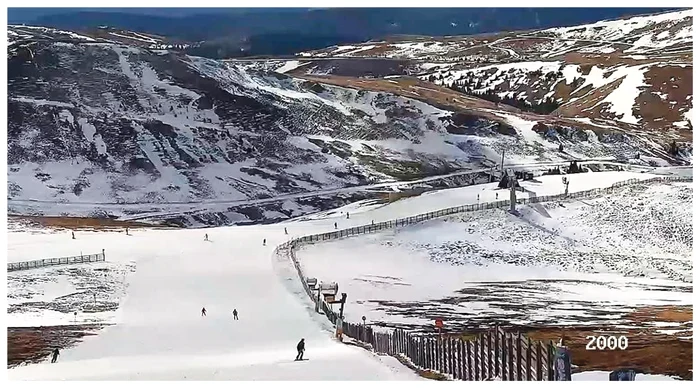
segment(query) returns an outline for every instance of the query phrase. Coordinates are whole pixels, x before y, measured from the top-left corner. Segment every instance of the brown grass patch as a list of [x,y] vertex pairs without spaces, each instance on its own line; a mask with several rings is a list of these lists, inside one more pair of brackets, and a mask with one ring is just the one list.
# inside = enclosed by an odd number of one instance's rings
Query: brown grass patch
[[640,115],[645,125],[654,128],[662,128],[672,126],[674,122],[685,122],[684,113],[692,102],[692,66],[681,67],[668,65],[662,67],[654,66],[645,73],[645,82],[650,86],[641,93],[638,99]]
[[28,327],[7,327],[7,334],[8,338],[7,347],[8,368],[13,367],[27,363],[36,363],[41,362],[49,357],[54,348],[61,350],[72,346],[85,336],[94,335],[104,325],[70,325],[66,326]]
[[170,228],[175,226],[162,224],[152,224],[133,221],[124,221],[101,218],[73,217],[40,216],[8,215],[8,219],[27,223],[33,225],[50,228],[63,229],[100,229],[131,228]]
[[[598,370],[610,370],[621,367],[637,368],[649,374],[662,374],[678,376],[684,379],[692,379],[692,339],[682,339],[677,337],[691,335],[689,326],[679,325],[689,330],[674,335],[657,333],[655,328],[615,329],[611,327],[593,327],[583,326],[579,327],[537,328],[528,330],[526,334],[534,340],[557,341],[563,336],[565,345],[570,349],[573,363],[579,367],[581,371]],[[651,306],[639,308],[625,317],[635,323],[650,327],[655,322],[676,322],[681,324],[692,320],[692,306]],[[586,346],[590,341],[586,336],[624,336],[628,337],[629,345],[626,350],[587,350]]]
[[[682,340],[669,335],[655,334],[650,329],[628,329],[623,331],[602,327],[569,327],[565,328],[535,329],[526,333],[532,340],[549,341],[556,341],[564,335],[565,344],[571,352],[572,362],[579,367],[579,371],[608,370],[625,367],[636,368],[650,374],[663,374],[679,376],[684,379],[692,379],[692,340]],[[586,346],[591,341],[586,336],[609,336],[625,335],[630,343],[626,350],[587,350]]]
[[[583,123],[563,116],[573,116],[607,96],[607,93],[621,81],[615,82],[600,88],[584,99],[576,101],[572,104],[564,105],[556,111],[560,116],[550,115],[539,115],[534,113],[524,112],[516,108],[503,104],[496,105],[489,101],[465,95],[456,91],[414,78],[410,77],[387,79],[365,79],[328,75],[311,75],[305,74],[296,77],[318,83],[369,91],[390,93],[412,99],[422,101],[437,107],[459,113],[464,113],[482,117],[500,123],[506,124],[503,118],[486,111],[483,108],[514,114],[524,119],[540,122],[550,125],[570,126],[586,130],[590,130],[599,135],[614,132],[626,132],[655,138],[654,142],[667,137],[667,131],[654,131],[646,127],[631,126],[621,122],[616,122],[613,129],[609,125],[604,127]],[[588,117],[596,117],[596,111],[588,111],[579,116]],[[675,132],[672,137],[677,138]],[[599,106],[596,110],[603,108]],[[691,131],[680,131],[683,133]]]
[[419,370],[418,373],[421,377],[428,379],[440,381],[446,381],[448,380],[446,376],[440,373],[430,370]]
[[[678,338],[692,335],[690,327],[684,323],[692,321],[692,306],[644,306],[625,316],[634,328],[617,329],[611,326],[572,326],[530,327],[511,328],[506,331],[513,333],[518,330],[534,341],[551,342],[557,343],[560,338],[564,338],[564,345],[569,348],[572,358],[572,363],[578,367],[578,371],[609,370],[626,367],[638,369],[648,374],[661,374],[677,376],[687,380],[692,380],[692,339]],[[590,341],[587,336],[622,336],[626,336],[629,344],[625,350],[587,350],[586,347]],[[665,334],[656,332],[660,327],[654,327],[654,322],[675,322],[680,325],[668,329],[686,329],[676,334]],[[463,333],[449,333],[447,336],[468,341],[476,340],[481,332],[467,332]]]
[[630,319],[636,322],[646,322],[651,320],[667,322],[677,322],[679,323],[688,322],[693,320],[693,315],[692,306],[649,306],[647,307],[642,307],[627,315],[626,318]]

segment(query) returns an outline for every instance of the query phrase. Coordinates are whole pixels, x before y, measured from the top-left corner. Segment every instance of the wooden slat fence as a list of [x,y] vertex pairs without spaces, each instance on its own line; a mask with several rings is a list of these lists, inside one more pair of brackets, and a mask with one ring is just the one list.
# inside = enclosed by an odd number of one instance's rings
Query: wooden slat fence
[[431,335],[398,329],[388,332],[377,332],[370,326],[343,322],[343,334],[371,346],[376,353],[400,357],[412,363],[414,367],[439,373],[456,380],[488,380],[492,379],[526,381],[547,381],[553,378],[551,367],[553,362],[554,346],[551,342],[546,344],[539,341],[532,341],[520,333],[508,333],[499,328],[480,334],[476,338],[469,340]]
[[[503,380],[553,380],[554,376],[551,368],[554,354],[554,347],[552,343],[533,342],[522,334],[505,332],[499,328],[479,335],[476,339],[467,341],[460,339],[442,338],[419,333],[411,333],[398,329],[391,332],[375,332],[372,327],[343,321],[343,334],[356,340],[371,345],[375,352],[404,358],[412,363],[415,367],[445,374],[459,380],[484,380],[497,378]],[[288,255],[295,267],[306,293],[314,303],[318,303],[316,293],[309,286],[294,252],[302,245],[354,236],[418,223],[428,220],[464,212],[506,207],[510,205],[509,200],[456,206],[400,219],[296,238],[277,247],[275,252]],[[664,176],[645,180],[632,179],[615,183],[609,187],[571,193],[517,199],[518,204],[536,203],[575,198],[588,198],[611,193],[624,186],[663,182],[692,182],[692,177]],[[338,317],[329,304],[321,300],[318,307],[334,325]]]
[[[399,219],[349,228],[335,231],[304,236],[285,243],[276,248],[280,250],[284,250],[292,246],[297,247],[303,244],[321,242],[358,235],[366,234],[393,228],[415,224],[428,220],[466,212],[498,208],[506,208],[510,206],[510,200],[499,201],[465,205],[447,208]],[[518,204],[539,203],[565,199],[590,198],[612,193],[622,187],[638,184],[669,182],[693,182],[693,177],[662,176],[644,180],[633,179],[617,182],[608,187],[570,193],[567,195],[563,194],[532,197],[516,199]]]
[[105,261],[105,255],[104,250],[100,253],[58,258],[53,258],[19,262],[7,263],[7,272],[14,271],[25,270],[44,267],[48,266],[61,265],[95,262]]

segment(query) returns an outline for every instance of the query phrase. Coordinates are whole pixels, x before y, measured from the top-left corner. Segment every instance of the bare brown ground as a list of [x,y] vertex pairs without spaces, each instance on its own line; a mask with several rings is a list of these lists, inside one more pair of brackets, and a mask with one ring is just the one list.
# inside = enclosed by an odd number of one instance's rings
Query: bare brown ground
[[[553,327],[528,329],[525,333],[533,340],[550,341],[556,342],[563,336],[565,345],[571,350],[572,363],[578,366],[580,371],[601,370],[611,370],[623,367],[636,368],[650,374],[663,374],[677,376],[687,380],[692,380],[692,339],[682,339],[677,337],[693,335],[690,330],[673,335],[656,333],[654,328],[616,329],[612,327],[603,327],[579,326],[577,327]],[[683,307],[673,306],[661,306],[657,307],[643,307],[626,316],[635,323],[648,325],[652,322],[673,322],[684,323],[692,320],[692,306]],[[586,336],[603,336],[602,335],[627,336],[630,346],[624,350],[587,350],[586,346],[590,341]]]
[[692,104],[693,86],[692,88],[693,69],[692,65],[684,67],[674,66],[652,67],[645,75],[645,82],[649,87],[639,95],[637,102],[641,115],[645,120],[645,125],[660,128],[670,123],[687,121],[683,115]]
[[100,218],[74,217],[60,217],[38,216],[8,215],[8,220],[15,220],[21,222],[25,222],[29,224],[48,228],[63,229],[100,229],[137,228],[171,228],[174,226],[159,224],[153,224],[131,221],[124,221]]
[[[639,308],[626,316],[629,321],[628,326],[636,327],[622,329],[611,326],[558,326],[513,328],[506,331],[511,332],[518,330],[534,341],[551,342],[557,343],[561,338],[571,352],[572,362],[577,367],[577,371],[612,370],[625,367],[634,368],[648,374],[660,374],[676,376],[688,380],[692,380],[692,339],[684,339],[678,338],[692,336],[692,332],[686,322],[692,321],[692,306],[655,306]],[[620,336],[623,335],[628,338],[628,347],[624,350],[591,350],[585,349],[591,340],[587,336]],[[686,330],[673,335],[654,332],[658,328],[653,328],[653,322],[673,322]],[[464,340],[475,340],[479,332],[466,332],[453,335]]]
[[668,142],[672,139],[692,142],[692,131],[661,131],[648,127],[631,126],[625,123],[617,121],[610,121],[599,126],[586,123],[567,117],[568,111],[562,110],[561,116],[556,114],[548,115],[540,115],[528,112],[524,112],[516,108],[503,104],[496,105],[492,102],[470,96],[424,81],[410,77],[387,79],[368,79],[330,75],[293,74],[295,77],[318,83],[369,91],[390,93],[425,102],[434,106],[483,117],[494,121],[503,123],[505,119],[484,110],[484,108],[514,114],[524,119],[535,121],[549,125],[571,126],[591,131],[599,135],[620,132],[648,138],[658,142]]
[[98,330],[102,328],[102,325],[71,325],[67,326],[25,327],[27,328],[7,327],[8,344],[7,356],[8,362],[8,368],[13,367],[27,363],[39,363],[48,358],[55,347],[61,350],[72,346],[79,341],[82,337],[90,335],[96,335]]
[[[408,77],[389,79],[366,79],[328,75],[294,74],[295,77],[318,83],[378,92],[386,92],[421,101],[440,107],[446,107],[457,111],[481,116],[499,122],[504,122],[503,118],[484,111],[483,108],[491,109],[515,114],[525,119],[551,124],[568,125],[590,130],[599,134],[613,132],[613,129],[590,125],[564,117],[560,117],[549,115],[540,115],[522,111],[516,108],[503,104],[496,105],[489,101],[465,95],[447,88],[441,87],[431,83]],[[625,129],[625,124],[621,123],[617,126],[621,129]]]

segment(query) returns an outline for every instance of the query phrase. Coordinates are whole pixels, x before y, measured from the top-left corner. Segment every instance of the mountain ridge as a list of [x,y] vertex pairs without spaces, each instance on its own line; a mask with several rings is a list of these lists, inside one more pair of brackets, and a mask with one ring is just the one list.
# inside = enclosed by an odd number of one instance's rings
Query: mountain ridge
[[[609,158],[648,165],[683,163],[656,140],[623,131],[605,131],[603,126],[533,115],[473,97],[453,95],[443,102],[422,98],[423,88],[438,95],[455,92],[415,80],[414,91],[387,87],[401,82],[385,78],[384,84],[333,84],[322,77],[300,76],[257,68],[259,64],[194,57],[167,47],[173,43],[145,33],[107,29],[104,37],[40,27],[12,26],[8,27],[8,212],[37,215],[74,215],[98,217],[136,217],[140,214],[168,214],[167,219],[185,226],[264,222],[286,219],[364,199],[376,198],[376,194],[351,192],[300,198],[294,196],[323,189],[335,190],[382,182],[409,180],[462,170],[489,169],[500,162],[502,152],[506,151],[506,163],[561,162],[591,158]],[[218,201],[253,201],[282,196],[295,197],[280,203],[257,205],[225,205],[192,215],[192,208],[172,210],[177,202]],[[79,203],[113,203],[108,209],[99,209]],[[288,61],[265,61],[268,65],[293,68]],[[485,178],[484,173],[475,173],[456,184]],[[119,206],[128,203],[143,204],[137,208]]]
[[[501,31],[572,25],[629,15],[671,10],[667,8],[612,8],[588,9],[522,8],[505,9],[493,8],[420,9],[380,8],[365,9],[357,8],[303,9],[282,9],[264,10],[240,9],[236,12],[200,13],[170,17],[161,14],[157,15],[113,12],[77,11],[43,15],[28,22],[32,24],[83,32],[105,25],[117,29],[139,31],[163,36],[192,43],[204,41],[204,48],[190,54],[210,56],[216,58],[258,55],[288,55],[299,51],[320,48],[328,45],[380,38],[393,34],[448,35],[490,33]],[[16,20],[27,23],[26,18]],[[11,16],[9,22],[14,23]]]

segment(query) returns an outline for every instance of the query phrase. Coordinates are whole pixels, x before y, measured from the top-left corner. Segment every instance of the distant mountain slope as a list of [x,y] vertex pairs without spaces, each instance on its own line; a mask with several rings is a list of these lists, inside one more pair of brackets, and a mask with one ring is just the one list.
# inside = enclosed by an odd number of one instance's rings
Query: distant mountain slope
[[47,13],[37,8],[34,19],[29,12],[8,11],[9,24],[25,23],[83,32],[102,25],[118,29],[144,32],[190,42],[204,42],[201,49],[191,49],[191,54],[204,55],[216,58],[255,55],[290,55],[296,52],[358,41],[381,38],[390,35],[427,35],[436,36],[473,34],[575,25],[610,18],[668,10],[660,8],[440,8],[333,8],[311,9],[302,8],[244,9],[222,9],[215,13],[195,8],[188,11],[183,9],[156,12],[152,10],[121,12],[117,9],[100,11],[93,9],[57,9]]
[[[523,115],[514,110],[489,109],[464,111],[447,104],[431,104],[416,99],[419,95],[330,85],[247,68],[239,64],[189,56],[156,48],[163,44],[157,36],[120,30],[117,37],[128,44],[51,28],[9,27],[8,32],[8,144],[8,194],[10,211],[37,214],[123,215],[160,211],[175,203],[246,201],[401,179],[418,178],[465,168],[493,166],[505,149],[509,163],[608,157],[623,159],[636,158],[639,152],[658,161],[672,161],[663,146],[631,134],[599,132],[565,123],[538,123],[537,118]],[[338,204],[328,200],[320,201],[291,199],[271,207],[217,211],[196,222],[214,224],[282,219]],[[93,204],[128,204],[123,209],[105,214]],[[65,207],[60,204],[76,204],[78,209]]]
[[598,53],[610,53],[618,51],[628,54],[667,54],[671,52],[692,49],[692,10],[684,10],[657,14],[635,16],[622,19],[601,21],[595,23],[547,29],[520,31],[510,28],[508,32],[466,36],[449,36],[443,37],[415,36],[397,37],[358,44],[347,44],[304,53],[299,55],[318,57],[326,56],[341,57],[375,57],[448,61],[463,61],[484,62],[509,59],[514,60],[525,60],[539,58],[556,58],[569,52]]
[[[520,100],[519,104],[533,106],[551,102],[554,107],[547,112],[563,117],[572,117],[612,124],[668,132],[669,139],[692,139],[692,17],[692,11],[687,10],[653,15],[637,16],[619,20],[602,21],[580,26],[476,36],[436,38],[418,37],[330,47],[323,50],[299,53],[303,58],[341,57],[364,58],[388,58],[410,62],[405,72],[440,85],[495,101]],[[318,73],[318,63],[306,65],[310,73]],[[306,71],[303,67],[294,71],[300,73]]]

